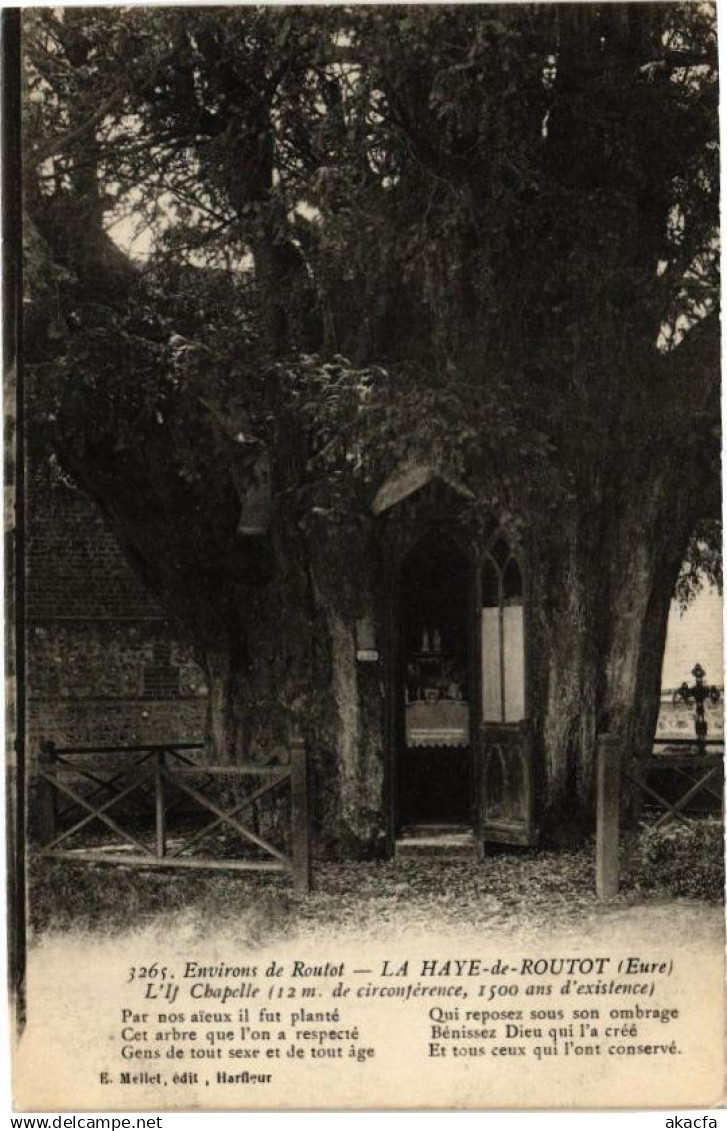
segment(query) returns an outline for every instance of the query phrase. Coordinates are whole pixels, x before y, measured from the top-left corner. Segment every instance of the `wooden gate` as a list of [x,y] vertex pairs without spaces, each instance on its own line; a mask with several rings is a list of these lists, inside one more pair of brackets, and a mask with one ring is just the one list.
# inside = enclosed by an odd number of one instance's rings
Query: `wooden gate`
[[[156,745],[132,747],[57,747],[52,743],[43,744],[40,760],[39,834],[41,855],[47,858],[142,867],[188,868],[246,872],[292,872],[296,889],[306,893],[310,888],[309,774],[305,746],[299,741],[291,746],[289,765],[265,764],[211,765],[194,759],[203,750],[199,744]],[[288,830],[275,839],[260,827],[261,807],[282,794],[285,801],[273,811],[286,811]],[[222,859],[211,854],[211,847],[221,839],[220,830],[234,835],[247,852]],[[90,835],[101,824],[105,840]]]

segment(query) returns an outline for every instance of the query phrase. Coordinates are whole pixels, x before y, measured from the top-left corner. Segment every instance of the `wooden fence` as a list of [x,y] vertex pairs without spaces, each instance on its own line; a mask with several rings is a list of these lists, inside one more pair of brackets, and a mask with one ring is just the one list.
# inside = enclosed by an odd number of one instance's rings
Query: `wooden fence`
[[[297,892],[310,891],[310,785],[307,755],[303,741],[292,743],[289,765],[246,763],[232,766],[207,764],[193,758],[203,748],[197,744],[108,747],[58,747],[49,742],[43,744],[39,764],[38,833],[41,855],[47,858],[142,867],[202,869],[239,872],[291,872]],[[259,832],[259,805],[286,791],[290,817],[287,849]],[[190,853],[220,831],[234,834],[247,848],[248,854],[223,859]],[[103,843],[88,844],[89,832],[100,823],[106,836]],[[207,819],[199,828],[200,814]],[[168,821],[175,814],[173,826]]]
[[[709,798],[712,810],[722,816],[722,793],[724,766],[724,741],[720,739],[703,741],[700,750],[695,740],[680,739],[656,740],[652,755],[626,765],[623,757],[622,742],[618,737],[602,733],[598,738],[596,776],[596,888],[599,898],[610,898],[617,894],[619,886],[620,831],[624,786],[631,792],[637,823],[658,828],[673,822],[689,825],[699,814],[688,815],[687,809],[696,805],[697,799]],[[672,780],[670,789],[654,787],[655,777],[667,775]],[[702,815],[710,810],[702,806]]]
[[639,804],[639,812],[642,820],[658,828],[673,822],[689,825],[688,808],[696,806],[698,799],[704,812],[710,806],[721,814],[724,742],[720,739],[702,741],[702,750],[697,749],[694,740],[682,739],[656,740],[653,754],[635,763],[631,769],[624,771],[624,779],[634,792]]

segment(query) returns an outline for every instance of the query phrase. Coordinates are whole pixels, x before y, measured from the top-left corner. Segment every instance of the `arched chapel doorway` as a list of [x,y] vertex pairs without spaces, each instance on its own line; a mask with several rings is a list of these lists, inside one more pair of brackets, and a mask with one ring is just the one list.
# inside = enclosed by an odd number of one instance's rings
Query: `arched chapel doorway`
[[534,816],[532,739],[528,710],[527,588],[520,555],[506,533],[495,525],[481,541],[458,535],[455,525],[435,523],[415,539],[398,559],[391,612],[392,635],[389,650],[389,727],[393,847],[411,849],[411,837],[444,838],[464,834],[481,844],[487,841],[532,845],[537,838]]
[[430,469],[413,466],[395,473],[382,485],[371,507],[374,514],[382,517],[386,604],[385,666],[386,682],[386,791],[389,848],[393,854],[410,855],[417,842],[427,852],[436,840],[440,846],[475,850],[487,841],[522,845],[536,843],[533,746],[530,712],[529,584],[523,540],[491,516],[470,510],[475,497],[463,484],[447,480]]
[[471,825],[474,818],[474,791],[472,694],[474,685],[472,624],[473,602],[473,564],[454,540],[438,531],[431,531],[414,544],[401,563],[398,591],[399,641],[396,736],[396,790],[398,801],[397,823],[400,828],[424,825]]

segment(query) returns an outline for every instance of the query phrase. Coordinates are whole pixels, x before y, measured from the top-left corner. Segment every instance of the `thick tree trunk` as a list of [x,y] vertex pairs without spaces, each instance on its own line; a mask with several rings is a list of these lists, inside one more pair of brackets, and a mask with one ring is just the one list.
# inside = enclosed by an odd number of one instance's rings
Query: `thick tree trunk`
[[208,690],[207,718],[205,739],[209,760],[218,763],[233,763],[244,760],[246,744],[239,711],[239,673],[235,667],[232,647],[206,650],[204,657],[204,667]]
[[358,615],[375,616],[371,577],[376,555],[354,535],[320,528],[306,535],[290,522],[270,534],[275,567],[266,585],[236,589],[229,633],[225,637],[196,643],[208,681],[207,743],[209,760],[221,763],[287,761],[293,737],[303,736],[309,748],[315,792],[314,811],[317,838],[327,855],[368,855],[381,851],[385,830],[383,787],[383,689],[379,672],[362,671],[357,661],[355,623]]
[[698,514],[692,507],[679,506],[669,490],[670,478],[666,473],[653,481],[647,492],[633,491],[622,507],[609,560],[610,587],[609,628],[606,638],[604,661],[605,674],[603,728],[620,735],[633,753],[645,753],[652,741],[658,710],[663,655],[670,602],[690,533]]
[[610,504],[565,523],[555,564],[556,578],[549,591],[535,580],[534,597],[542,612],[535,652],[545,658],[539,678],[535,675],[535,723],[540,729],[543,757],[541,782],[543,825],[557,836],[592,826],[596,738],[600,731],[618,736],[626,761],[650,752],[660,705],[661,673],[671,597],[692,529],[701,515],[701,469],[662,461],[662,468],[641,479],[634,467],[622,483],[609,484]]
[[541,826],[558,840],[570,840],[579,835],[589,805],[599,708],[598,635],[598,584],[594,565],[597,558],[598,530],[592,516],[575,512],[564,520],[553,560],[535,558],[532,597],[536,608],[536,636],[532,646],[534,720],[542,746],[542,766],[539,784]]

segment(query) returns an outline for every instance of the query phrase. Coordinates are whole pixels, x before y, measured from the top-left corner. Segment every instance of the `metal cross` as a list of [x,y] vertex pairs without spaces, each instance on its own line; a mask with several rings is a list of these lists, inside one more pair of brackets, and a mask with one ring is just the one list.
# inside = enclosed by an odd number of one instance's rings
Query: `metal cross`
[[695,678],[695,684],[691,687],[685,682],[675,691],[673,699],[674,703],[680,697],[688,706],[692,700],[695,705],[695,729],[699,753],[704,753],[708,726],[705,716],[704,705],[707,698],[715,705],[720,699],[720,690],[715,686],[708,687],[703,684],[706,673],[698,662],[692,670],[692,674]]

